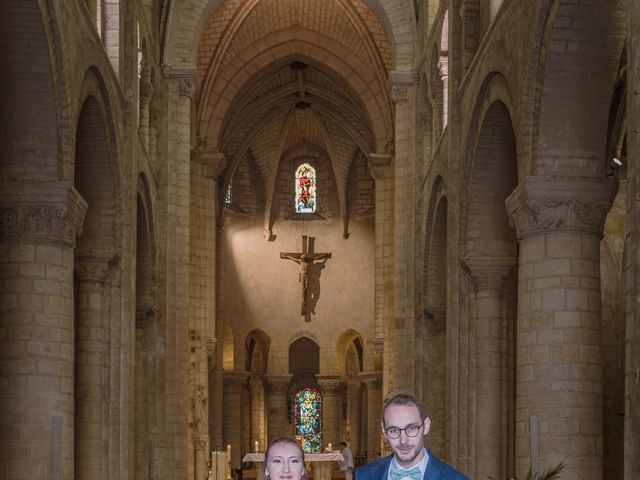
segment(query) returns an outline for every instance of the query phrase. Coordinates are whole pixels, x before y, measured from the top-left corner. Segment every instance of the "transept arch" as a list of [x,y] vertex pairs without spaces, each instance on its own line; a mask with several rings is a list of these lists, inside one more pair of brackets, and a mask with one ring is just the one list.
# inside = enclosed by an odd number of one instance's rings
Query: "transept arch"
[[[589,5],[544,1],[541,6],[537,36],[539,42],[537,62],[532,68],[529,80],[536,95],[527,101],[533,102],[523,112],[531,116],[522,120],[531,130],[531,164],[525,174],[603,177],[606,171],[601,158],[605,155],[608,114],[626,35],[624,1],[604,2]],[[581,18],[580,26],[573,24],[567,26],[566,19],[575,17]],[[588,85],[584,83],[584,78],[589,78]]]
[[[336,344],[336,368],[338,373],[342,378],[352,374],[363,371],[363,343],[361,334],[353,329],[349,329],[341,334],[338,338]],[[350,369],[349,364],[353,365]]]
[[271,341],[268,335],[261,329],[252,330],[247,336],[245,341],[246,351],[246,367],[245,369],[253,374],[266,374],[268,370],[268,364],[269,352]]

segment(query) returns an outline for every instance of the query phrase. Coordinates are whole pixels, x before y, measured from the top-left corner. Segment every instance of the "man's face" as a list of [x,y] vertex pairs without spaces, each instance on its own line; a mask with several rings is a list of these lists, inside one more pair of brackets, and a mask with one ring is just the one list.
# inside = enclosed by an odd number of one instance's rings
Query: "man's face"
[[[382,424],[383,433],[394,453],[397,462],[401,467],[406,468],[412,467],[422,459],[421,455],[424,443],[424,436],[428,433],[430,426],[430,421],[428,417],[421,421],[419,411],[415,405],[390,405],[386,410],[384,414],[384,420]],[[398,438],[392,438],[387,431],[392,427],[402,429]],[[411,427],[419,427],[416,437],[411,437],[406,433],[406,429]]]

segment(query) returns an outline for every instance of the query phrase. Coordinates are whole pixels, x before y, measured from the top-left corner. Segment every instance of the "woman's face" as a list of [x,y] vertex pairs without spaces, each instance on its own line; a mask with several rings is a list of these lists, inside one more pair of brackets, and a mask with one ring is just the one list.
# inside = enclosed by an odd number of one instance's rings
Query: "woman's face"
[[298,446],[287,443],[279,443],[272,446],[270,450],[267,464],[265,467],[265,474],[269,476],[271,480],[300,480],[304,472],[304,463]]

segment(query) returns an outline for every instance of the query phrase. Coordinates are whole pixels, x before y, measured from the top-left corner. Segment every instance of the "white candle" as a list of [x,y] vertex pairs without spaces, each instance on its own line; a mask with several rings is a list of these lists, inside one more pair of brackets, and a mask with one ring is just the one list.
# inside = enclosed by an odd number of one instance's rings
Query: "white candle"
[[254,448],[255,453],[258,453],[259,449],[259,442],[256,440],[254,443]]
[[328,443],[327,451],[328,449],[328,451],[332,451],[332,444],[330,443]]

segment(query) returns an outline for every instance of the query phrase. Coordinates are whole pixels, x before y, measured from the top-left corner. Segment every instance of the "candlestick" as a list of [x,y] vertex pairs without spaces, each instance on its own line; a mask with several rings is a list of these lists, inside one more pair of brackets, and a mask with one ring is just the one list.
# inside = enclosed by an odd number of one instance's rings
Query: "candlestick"
[[258,453],[259,449],[259,442],[256,440],[254,443],[254,447],[255,453]]

